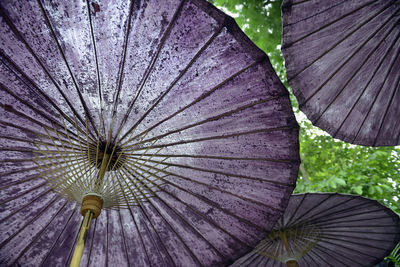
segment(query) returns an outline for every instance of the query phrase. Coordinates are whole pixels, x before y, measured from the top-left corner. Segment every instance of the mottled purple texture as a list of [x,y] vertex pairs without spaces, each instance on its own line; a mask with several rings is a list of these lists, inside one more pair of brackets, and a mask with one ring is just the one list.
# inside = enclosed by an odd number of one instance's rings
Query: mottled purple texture
[[[273,226],[284,210],[296,181],[299,162],[298,149],[298,129],[286,90],[277,77],[266,56],[240,30],[233,20],[203,0],[99,1],[2,1],[0,12],[0,212],[0,265],[41,266],[62,266],[70,261],[82,218],[79,212],[80,205],[66,200],[55,193],[39,175],[40,171],[32,160],[39,141],[46,142],[56,155],[61,156],[44,130],[55,129],[64,135],[58,136],[50,130],[51,137],[67,142],[69,138],[85,138],[85,113],[90,138],[106,140],[112,117],[116,113],[111,139],[116,140],[119,129],[121,138],[132,129],[141,136],[131,142],[145,139],[130,155],[141,167],[136,170],[138,174],[150,174],[162,181],[155,190],[143,187],[154,196],[127,209],[104,210],[92,223],[82,259],[82,266],[201,266],[216,266],[228,264],[254,247]],[[76,132],[74,118],[83,132]],[[104,124],[100,125],[101,102]]]
[[400,37],[400,29],[398,17],[400,2],[396,0],[362,1],[343,0],[303,1],[285,0],[282,6],[283,26],[283,41],[282,50],[285,60],[288,81],[299,102],[300,108],[315,125],[326,131],[334,137],[351,143],[372,146],[400,145]]
[[[382,261],[384,257],[390,254],[394,247],[400,240],[400,220],[398,215],[377,201],[354,195],[348,195],[333,193],[307,193],[303,194],[292,195],[284,214],[279,220],[273,230],[288,228],[306,224],[311,227],[318,228],[322,234],[319,242],[298,261],[299,266],[373,266]],[[232,266],[287,266],[285,264],[263,256],[252,251],[235,262]]]

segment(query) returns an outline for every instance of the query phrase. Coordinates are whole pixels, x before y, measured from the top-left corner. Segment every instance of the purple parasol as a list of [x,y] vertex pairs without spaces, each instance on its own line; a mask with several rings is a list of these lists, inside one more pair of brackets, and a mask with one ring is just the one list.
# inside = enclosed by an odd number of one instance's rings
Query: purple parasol
[[400,29],[399,22],[400,0],[356,1],[331,0],[313,1],[285,0],[282,6],[283,26],[283,40],[282,51],[285,58],[288,82],[297,98],[301,109],[313,123],[334,137],[351,143],[372,146],[388,146],[400,144]]
[[0,10],[0,115],[0,180],[0,265],[54,266],[72,261],[72,265],[113,266],[137,265],[142,266],[215,266],[228,264],[255,246],[283,213],[296,181],[299,162],[298,149],[298,127],[292,111],[287,91],[276,76],[266,56],[240,30],[233,20],[205,1],[199,0],[178,1],[27,1],[3,1]]
[[383,260],[393,249],[400,240],[400,220],[398,215],[376,201],[358,196],[333,193],[306,193],[292,196],[285,212],[267,238],[259,243],[254,250],[235,262],[232,266],[298,266],[345,266],[373,266]]

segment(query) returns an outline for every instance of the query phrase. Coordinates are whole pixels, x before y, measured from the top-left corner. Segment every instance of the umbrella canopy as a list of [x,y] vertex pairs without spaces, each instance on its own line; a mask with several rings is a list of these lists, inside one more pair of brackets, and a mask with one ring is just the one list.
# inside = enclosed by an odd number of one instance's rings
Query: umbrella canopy
[[[292,111],[287,91],[276,76],[265,54],[250,41],[230,18],[205,1],[199,0],[101,1],[2,1],[0,11],[0,115],[0,180],[0,264],[30,266],[66,264],[71,260],[75,244],[80,247],[86,239],[81,265],[195,266],[199,265],[214,266],[229,263],[255,246],[283,213],[295,184],[299,164],[298,145],[298,127]],[[85,214],[82,235],[78,234],[82,218]]]
[[372,146],[387,146],[400,144],[400,62],[400,26],[399,22],[400,2],[396,0],[362,1],[325,0],[319,1],[285,0],[282,6],[283,26],[283,39],[282,50],[286,64],[288,82],[298,100],[300,108],[314,124],[335,137],[351,143]]
[[292,196],[285,212],[267,238],[260,242],[253,251],[236,261],[232,266],[286,266],[285,262],[290,266],[300,266],[372,266],[381,261],[389,254],[400,240],[400,220],[398,215],[376,201],[359,196],[333,193],[306,193]]

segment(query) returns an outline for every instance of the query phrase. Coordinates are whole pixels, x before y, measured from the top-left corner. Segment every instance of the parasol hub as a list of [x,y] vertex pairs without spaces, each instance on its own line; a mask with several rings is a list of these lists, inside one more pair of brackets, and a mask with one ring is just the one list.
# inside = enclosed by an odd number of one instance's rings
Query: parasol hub
[[100,168],[102,162],[107,158],[107,168],[106,166],[107,171],[113,171],[118,169],[122,167],[127,157],[120,147],[117,145],[112,144],[108,144],[105,142],[101,142],[98,144],[98,148],[90,148],[89,151],[88,156],[90,163],[98,168]]
[[100,195],[94,194],[89,194],[85,196],[84,197],[82,201],[81,212],[82,216],[85,216],[86,212],[89,211],[93,212],[93,218],[97,218],[100,215],[102,207],[103,207],[103,200]]

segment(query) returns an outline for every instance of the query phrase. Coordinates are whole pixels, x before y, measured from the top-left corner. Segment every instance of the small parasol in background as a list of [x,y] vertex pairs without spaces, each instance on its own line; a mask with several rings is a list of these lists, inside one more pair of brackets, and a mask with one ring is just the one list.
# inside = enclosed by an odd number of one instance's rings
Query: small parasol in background
[[393,211],[374,200],[354,195],[348,195],[333,193],[308,193],[292,195],[284,215],[270,233],[267,238],[260,242],[255,249],[235,262],[232,266],[343,266],[372,266],[382,261],[384,257],[389,255],[400,239],[400,218]]
[[98,1],[34,1],[17,0],[2,2],[0,10],[0,180],[0,265],[33,266],[80,265],[101,266],[175,266],[214,266],[225,265],[252,249],[266,235],[283,213],[296,181],[299,162],[298,147],[298,127],[291,108],[288,93],[274,72],[266,55],[249,40],[231,18],[203,0]]
[[391,146],[400,144],[400,25],[400,0],[358,1],[328,0],[316,1],[285,0],[282,5],[283,35],[282,51],[284,55],[288,82],[298,100],[300,109],[306,114],[313,124],[328,132],[332,136],[350,143],[371,146]]

